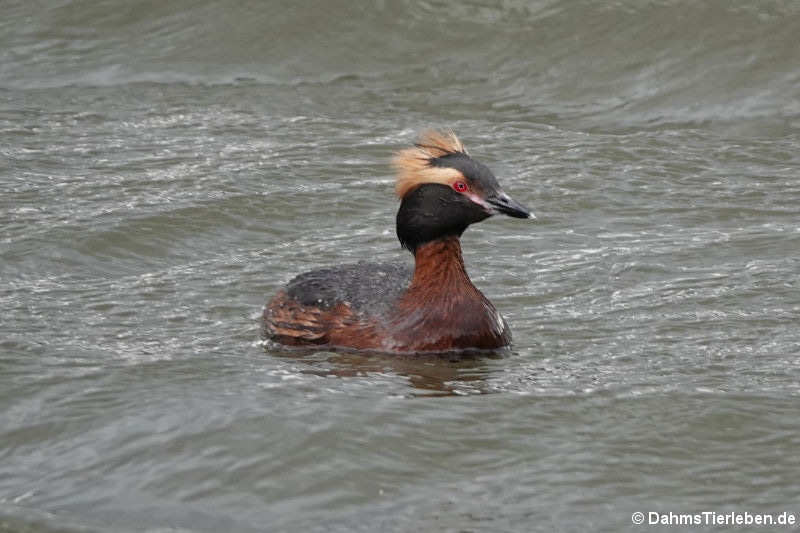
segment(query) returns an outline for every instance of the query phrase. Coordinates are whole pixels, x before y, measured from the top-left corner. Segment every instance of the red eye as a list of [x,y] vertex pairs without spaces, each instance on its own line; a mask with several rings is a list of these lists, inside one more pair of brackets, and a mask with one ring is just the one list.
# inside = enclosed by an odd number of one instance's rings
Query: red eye
[[455,191],[462,192],[462,193],[467,190],[467,186],[464,182],[460,181],[458,181],[452,184]]

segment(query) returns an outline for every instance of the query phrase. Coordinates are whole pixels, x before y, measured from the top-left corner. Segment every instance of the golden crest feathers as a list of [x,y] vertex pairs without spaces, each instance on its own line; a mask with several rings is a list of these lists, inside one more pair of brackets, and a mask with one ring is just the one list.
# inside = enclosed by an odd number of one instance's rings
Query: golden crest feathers
[[432,166],[430,162],[436,158],[455,153],[467,153],[465,147],[452,131],[444,132],[429,130],[421,134],[418,142],[412,147],[397,152],[392,159],[392,164],[397,172],[395,191],[398,197],[402,198],[416,187],[425,183],[437,183],[449,185],[463,177],[459,171],[452,168]]

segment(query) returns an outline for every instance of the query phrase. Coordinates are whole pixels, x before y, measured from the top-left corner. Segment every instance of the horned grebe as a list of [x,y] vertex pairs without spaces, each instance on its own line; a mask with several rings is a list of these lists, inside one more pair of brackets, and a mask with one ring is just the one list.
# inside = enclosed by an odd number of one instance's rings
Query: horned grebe
[[394,155],[393,165],[397,171],[396,192],[401,201],[396,220],[396,232],[402,246],[414,254],[414,269],[401,265],[364,262],[312,271],[296,277],[270,301],[264,311],[265,335],[271,340],[284,345],[360,349],[388,352],[434,352],[497,349],[511,344],[511,334],[508,325],[492,304],[472,283],[464,267],[459,238],[469,225],[500,213],[519,218],[534,218],[530,211],[504,193],[494,175],[485,165],[471,158],[455,134],[430,131],[423,134],[417,144]]

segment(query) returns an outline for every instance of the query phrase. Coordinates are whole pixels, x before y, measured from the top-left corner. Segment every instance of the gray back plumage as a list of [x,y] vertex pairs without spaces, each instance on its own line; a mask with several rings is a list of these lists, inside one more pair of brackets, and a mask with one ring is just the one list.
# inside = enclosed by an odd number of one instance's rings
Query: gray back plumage
[[362,262],[315,270],[297,276],[287,284],[287,293],[290,298],[306,306],[315,306],[326,310],[340,303],[347,303],[354,310],[371,315],[384,312],[397,300],[407,288],[412,278],[413,269],[410,265]]

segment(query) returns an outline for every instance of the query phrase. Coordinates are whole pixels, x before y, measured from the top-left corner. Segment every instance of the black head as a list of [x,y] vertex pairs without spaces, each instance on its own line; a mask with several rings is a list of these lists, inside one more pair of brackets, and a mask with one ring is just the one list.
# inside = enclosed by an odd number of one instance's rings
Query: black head
[[418,186],[404,197],[396,218],[396,232],[402,246],[414,252],[418,246],[427,242],[449,236],[460,236],[470,224],[481,221],[490,216],[486,210],[449,186],[436,183],[429,183]]
[[449,236],[460,236],[469,225],[483,220],[495,214],[504,214],[518,218],[532,218],[531,212],[509,197],[502,189],[490,169],[472,158],[462,150],[430,158],[427,162],[428,171],[418,172],[420,177],[429,176],[436,179],[426,182],[422,180],[404,195],[397,216],[397,235],[402,245],[413,252],[422,243]]

